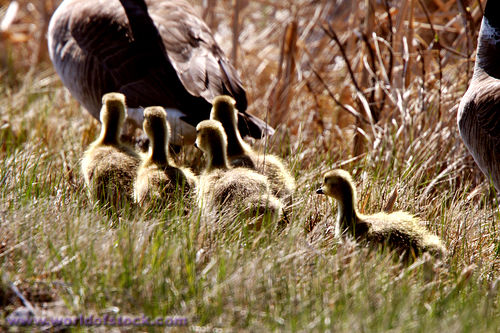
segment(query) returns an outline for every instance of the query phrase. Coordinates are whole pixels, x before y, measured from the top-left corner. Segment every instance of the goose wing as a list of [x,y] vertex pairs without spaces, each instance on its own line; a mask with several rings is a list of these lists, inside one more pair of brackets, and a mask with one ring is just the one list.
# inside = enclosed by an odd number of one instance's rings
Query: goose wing
[[[190,5],[184,2],[156,1],[147,1],[149,13],[160,34],[162,43],[165,47],[168,58],[176,71],[185,88],[193,95],[202,97],[211,102],[216,95],[228,94],[233,96],[236,100],[239,111],[245,111],[247,106],[246,94],[236,71],[218,45],[207,25],[198,16]],[[120,0],[123,2],[142,2],[142,0]]]

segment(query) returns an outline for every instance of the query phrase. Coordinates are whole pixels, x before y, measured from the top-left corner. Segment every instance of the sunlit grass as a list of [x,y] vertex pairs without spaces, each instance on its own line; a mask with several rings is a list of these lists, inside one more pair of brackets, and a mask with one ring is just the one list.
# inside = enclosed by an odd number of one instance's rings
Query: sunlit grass
[[[89,201],[80,171],[80,159],[85,148],[97,135],[100,127],[63,89],[49,63],[42,62],[32,71],[11,53],[2,68],[0,94],[0,328],[7,329],[5,318],[22,304],[9,285],[13,282],[35,307],[60,302],[48,316],[107,314],[162,316],[187,316],[190,326],[253,331],[416,331],[420,332],[495,331],[500,327],[499,295],[500,248],[498,196],[479,172],[461,142],[455,125],[456,105],[467,84],[464,59],[443,58],[443,96],[437,93],[438,66],[429,50],[425,74],[420,67],[411,68],[412,81],[406,86],[391,82],[383,86],[388,96],[378,124],[363,125],[362,152],[358,157],[353,152],[356,119],[333,103],[309,71],[307,63],[315,66],[343,103],[356,106],[344,65],[331,57],[339,52],[328,39],[303,36],[316,56],[310,62],[303,52],[297,58],[303,80],[290,83],[293,96],[283,122],[272,139],[255,143],[285,158],[298,185],[285,229],[267,221],[256,232],[246,218],[229,214],[221,218],[201,215],[193,199],[177,195],[169,210],[143,209],[130,205],[119,211]],[[386,249],[372,250],[349,239],[340,240],[334,237],[335,203],[314,194],[324,171],[341,166],[353,174],[357,186],[360,210],[366,214],[383,210],[396,194],[391,210],[406,210],[416,215],[443,239],[451,255],[442,264],[424,257],[406,265]],[[264,118],[268,94],[278,63],[281,16],[271,17],[268,6],[255,1],[246,11],[262,6],[262,11],[252,11],[241,37],[240,67],[251,98],[251,111]],[[202,159],[192,147],[186,147],[178,160],[199,170]],[[336,23],[337,32],[354,39],[349,24]],[[313,18],[314,11],[299,0],[302,17]],[[354,58],[360,53],[359,41],[345,47]],[[402,76],[400,67],[395,66],[394,77]],[[253,78],[248,68],[259,68]],[[218,37],[230,33],[220,29]]]

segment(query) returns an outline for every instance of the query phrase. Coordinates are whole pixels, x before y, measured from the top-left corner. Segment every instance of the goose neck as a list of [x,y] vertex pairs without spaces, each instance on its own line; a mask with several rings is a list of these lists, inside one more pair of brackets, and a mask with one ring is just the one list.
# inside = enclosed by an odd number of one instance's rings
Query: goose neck
[[[485,15],[481,24],[481,28],[479,34],[475,68],[475,72],[479,73],[484,72],[493,77],[500,78],[500,67],[498,63],[498,59],[500,55],[500,26],[496,26]],[[487,4],[492,2],[491,0]]]

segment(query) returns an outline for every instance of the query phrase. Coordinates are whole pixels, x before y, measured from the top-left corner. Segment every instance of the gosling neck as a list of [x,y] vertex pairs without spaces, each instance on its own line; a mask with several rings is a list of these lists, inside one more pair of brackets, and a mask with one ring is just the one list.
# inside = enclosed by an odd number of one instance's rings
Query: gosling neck
[[102,123],[102,127],[100,137],[100,142],[103,144],[119,144],[120,142],[120,128],[121,124],[119,120],[120,119],[114,119],[119,117],[110,117],[113,119],[108,119],[104,122]]
[[221,169],[224,170],[229,169],[229,164],[227,158],[226,147],[221,146],[219,145],[218,144],[216,148],[215,145],[211,147],[211,151],[209,155],[209,159],[207,167],[207,170],[210,171],[217,169]]
[[152,136],[150,136],[151,139],[149,151],[149,160],[155,164],[164,165],[168,165],[168,154],[166,149],[168,140],[167,139],[164,132],[157,132]]
[[236,124],[233,119],[232,123],[227,123],[230,121],[225,121],[223,125],[227,136],[227,140],[228,144],[227,149],[227,156],[234,156],[243,154],[247,149],[247,145],[242,139]]
[[350,233],[356,236],[357,211],[356,206],[356,199],[352,189],[346,189],[342,194],[342,198],[337,199],[338,203],[337,224],[341,231],[346,230]]

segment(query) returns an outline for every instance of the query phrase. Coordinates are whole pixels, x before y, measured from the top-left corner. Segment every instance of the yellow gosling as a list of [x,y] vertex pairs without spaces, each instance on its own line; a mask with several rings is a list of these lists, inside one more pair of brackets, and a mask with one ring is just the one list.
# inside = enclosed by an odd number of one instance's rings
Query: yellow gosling
[[268,177],[271,187],[272,192],[280,198],[290,197],[295,189],[295,181],[281,159],[274,155],[270,154],[260,154],[254,151],[252,147],[243,140],[238,129],[238,112],[235,101],[231,96],[217,96],[213,101],[213,105],[210,117],[210,119],[220,121],[227,135],[227,155],[230,165],[237,167],[244,167],[252,169]]
[[125,96],[119,93],[108,93],[103,96],[102,101],[103,104],[100,112],[101,128],[100,136],[91,144],[85,152],[81,164],[81,168],[84,179],[92,198],[96,199],[105,204],[110,203],[116,205],[132,199],[133,189],[133,184],[137,169],[140,159],[138,154],[131,148],[120,141],[120,137],[121,129],[125,120]]
[[227,137],[220,122],[212,120],[206,120],[199,123],[197,127],[197,133],[196,146],[204,152],[207,158],[207,164],[199,179],[199,184],[197,194],[197,202],[201,209],[207,211],[233,210],[237,213],[241,210],[245,210],[251,217],[260,213],[269,212],[274,216],[279,217],[281,213],[281,202],[270,192],[268,180],[265,176],[246,168],[230,168],[227,158]]
[[367,241],[374,244],[386,244],[393,249],[406,252],[406,255],[411,255],[416,256],[424,252],[428,252],[438,257],[442,257],[446,256],[446,249],[439,237],[427,230],[419,219],[406,212],[400,211],[388,214],[386,213],[378,213],[371,215],[364,215],[358,212],[355,185],[349,173],[340,169],[336,169],[325,174],[322,187],[316,191],[319,194],[324,194],[338,200],[337,230],[346,231],[356,238]]
[[195,177],[189,169],[178,167],[170,160],[167,148],[169,143],[170,129],[167,119],[167,115],[165,111],[162,107],[149,107],[145,109],[143,127],[145,132],[149,138],[150,142],[148,154],[144,157],[138,169],[134,187],[134,199],[140,206],[154,205],[162,208],[166,206],[175,193],[186,193],[195,186],[196,181]]

